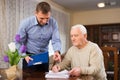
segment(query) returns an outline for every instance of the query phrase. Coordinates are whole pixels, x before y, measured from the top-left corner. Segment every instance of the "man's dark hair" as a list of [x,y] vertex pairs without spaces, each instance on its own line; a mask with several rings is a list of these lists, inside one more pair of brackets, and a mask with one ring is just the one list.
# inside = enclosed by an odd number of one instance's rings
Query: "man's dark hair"
[[51,9],[50,5],[46,2],[41,2],[37,4],[36,9],[37,12],[41,11],[43,14],[46,14],[51,11]]

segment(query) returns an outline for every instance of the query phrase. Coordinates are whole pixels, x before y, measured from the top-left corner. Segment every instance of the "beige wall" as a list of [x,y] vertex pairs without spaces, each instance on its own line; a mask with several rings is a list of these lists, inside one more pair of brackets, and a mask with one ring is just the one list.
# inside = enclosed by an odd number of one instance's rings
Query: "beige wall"
[[110,9],[96,10],[91,11],[77,12],[73,12],[71,21],[71,25],[78,24],[80,23],[85,25],[98,24],[103,24],[116,23],[120,23],[120,8],[113,8],[115,9]]

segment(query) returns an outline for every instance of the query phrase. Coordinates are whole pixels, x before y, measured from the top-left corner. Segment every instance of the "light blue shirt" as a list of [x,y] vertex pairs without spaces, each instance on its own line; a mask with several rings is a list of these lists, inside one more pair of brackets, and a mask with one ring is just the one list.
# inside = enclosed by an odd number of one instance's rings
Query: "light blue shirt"
[[19,34],[21,38],[21,40],[18,44],[16,41],[18,47],[20,47],[21,44],[25,44],[27,48],[27,52],[28,52],[36,54],[43,52],[49,51],[48,50],[49,41],[51,40],[53,47],[54,51],[60,51],[61,49],[61,43],[58,29],[58,25],[56,21],[56,20],[51,17],[46,24],[47,25],[41,26],[39,25],[35,16],[31,16],[33,17],[30,17],[22,21],[19,27],[18,33],[16,34]]

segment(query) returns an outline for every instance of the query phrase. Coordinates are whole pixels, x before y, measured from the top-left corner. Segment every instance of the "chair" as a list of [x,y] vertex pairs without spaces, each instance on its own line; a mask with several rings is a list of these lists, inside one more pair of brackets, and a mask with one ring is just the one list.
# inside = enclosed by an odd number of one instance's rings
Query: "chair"
[[103,53],[104,59],[104,63],[105,67],[108,80],[118,80],[118,49],[114,47],[101,47],[101,49]]

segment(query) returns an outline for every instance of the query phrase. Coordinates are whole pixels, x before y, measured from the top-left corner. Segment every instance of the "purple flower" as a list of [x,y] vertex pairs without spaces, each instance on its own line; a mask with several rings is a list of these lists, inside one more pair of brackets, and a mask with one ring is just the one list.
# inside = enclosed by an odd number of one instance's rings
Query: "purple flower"
[[24,45],[23,44],[20,48],[20,52],[23,53],[27,52],[26,51],[26,46]]
[[4,60],[5,62],[9,62],[9,59],[7,55],[5,57],[4,55]]
[[20,42],[20,35],[18,34],[16,34],[15,38],[16,42]]

